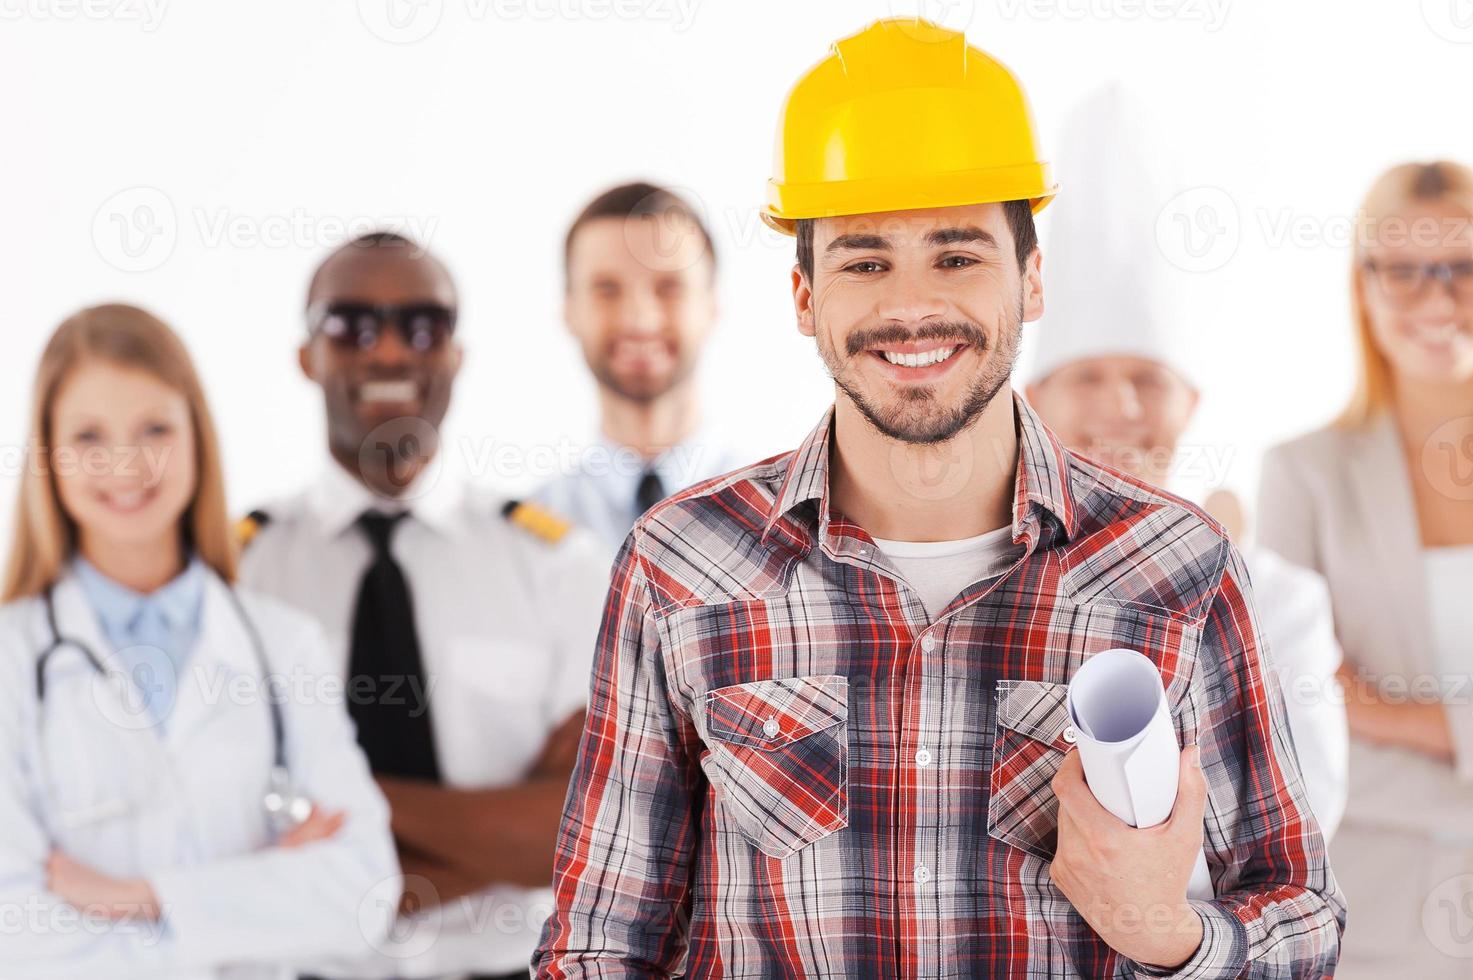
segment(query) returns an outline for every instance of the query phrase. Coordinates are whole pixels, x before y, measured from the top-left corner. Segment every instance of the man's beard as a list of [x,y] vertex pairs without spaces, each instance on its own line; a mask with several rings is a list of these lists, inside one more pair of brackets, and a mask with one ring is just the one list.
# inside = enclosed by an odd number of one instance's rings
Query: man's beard
[[[935,386],[919,385],[903,388],[902,404],[887,410],[871,403],[843,370],[844,363],[819,331],[819,353],[835,383],[873,427],[887,437],[910,444],[929,445],[947,441],[972,424],[991,403],[1009,378],[1018,352],[1022,319],[1022,300],[999,332],[996,347],[990,346],[986,335],[977,324],[965,321],[930,324],[913,333],[898,327],[856,331],[846,342],[848,357],[867,356],[862,352],[877,344],[936,339],[960,339],[986,357],[981,375],[974,380],[960,406],[945,410],[935,403]],[[906,411],[907,407],[922,408],[929,405],[933,411],[916,413]]]
[[633,383],[619,376],[609,368],[607,357],[588,358],[590,370],[599,385],[625,401],[640,405],[647,405],[658,400],[692,376],[695,368],[695,360],[679,357],[668,374],[661,378],[645,377]]

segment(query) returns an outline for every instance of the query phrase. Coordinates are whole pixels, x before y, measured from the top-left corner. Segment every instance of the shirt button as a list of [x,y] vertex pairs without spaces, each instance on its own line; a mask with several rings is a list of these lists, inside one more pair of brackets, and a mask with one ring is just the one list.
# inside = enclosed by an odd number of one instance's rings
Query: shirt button
[[914,877],[917,882],[922,883],[929,882],[931,875],[930,871],[925,865],[918,865],[914,870]]
[[779,724],[775,717],[769,717],[763,725],[763,732],[769,738],[774,738],[779,734],[780,728]]
[[922,748],[916,753],[915,758],[916,764],[921,767],[928,766],[932,761],[932,755],[928,749]]
[[937,642],[932,634],[926,634],[922,639],[921,644],[922,650],[928,653],[934,651]]
[[1069,744],[1075,744],[1077,739],[1077,733],[1075,728],[1071,725],[1064,727],[1062,737],[1065,742]]

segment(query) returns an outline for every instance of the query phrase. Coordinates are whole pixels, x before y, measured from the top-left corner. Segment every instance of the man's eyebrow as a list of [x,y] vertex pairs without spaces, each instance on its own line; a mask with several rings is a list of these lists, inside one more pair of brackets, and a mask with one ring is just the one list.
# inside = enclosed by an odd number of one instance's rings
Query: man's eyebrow
[[882,236],[869,234],[847,234],[839,236],[828,243],[825,252],[832,252],[846,249],[855,250],[889,250],[891,246],[889,240]]
[[972,243],[997,248],[997,242],[994,236],[988,232],[975,226],[945,227],[931,232],[927,235],[927,244],[934,246],[940,246]]

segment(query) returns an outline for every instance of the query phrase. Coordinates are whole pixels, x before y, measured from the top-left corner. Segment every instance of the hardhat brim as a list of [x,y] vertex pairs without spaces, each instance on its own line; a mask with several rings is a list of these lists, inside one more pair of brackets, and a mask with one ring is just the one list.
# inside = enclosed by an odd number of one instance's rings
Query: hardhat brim
[[767,182],[767,204],[761,214],[764,223],[783,234],[795,235],[797,220],[942,207],[954,207],[1028,199],[1035,214],[1045,208],[1059,190],[1048,163],[1038,162],[1006,167],[928,175],[802,184]]

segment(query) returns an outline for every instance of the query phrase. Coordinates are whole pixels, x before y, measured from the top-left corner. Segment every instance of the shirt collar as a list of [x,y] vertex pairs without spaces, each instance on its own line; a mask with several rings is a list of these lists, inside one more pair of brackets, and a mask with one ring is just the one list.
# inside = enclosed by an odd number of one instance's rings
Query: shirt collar
[[712,424],[704,423],[689,436],[661,453],[653,464],[667,488],[687,487],[719,474],[724,469],[722,448],[723,444]]
[[[1040,541],[1039,524],[1042,514],[1052,515],[1066,541],[1078,531],[1078,511],[1068,484],[1068,451],[1016,390],[1013,394],[1015,424],[1018,437],[1018,457],[1014,487],[1013,541],[1018,541],[1027,536]],[[783,518],[800,505],[815,500],[819,502],[819,534],[829,526],[828,472],[834,411],[831,405],[820,421],[788,461],[780,489],[764,528],[764,542]]]
[[346,530],[368,509],[390,513],[409,511],[411,516],[441,531],[450,531],[456,503],[460,497],[460,479],[448,472],[442,455],[438,454],[411,484],[404,494],[395,498],[381,496],[371,491],[335,460],[331,460],[308,492],[308,506],[326,537],[334,537]]
[[579,458],[578,467],[580,471],[595,476],[594,484],[623,506],[633,502],[636,487],[649,463],[643,459],[634,449],[620,444],[600,433],[593,442],[586,445]]
[[131,631],[143,610],[152,608],[158,611],[171,628],[179,629],[198,626],[204,591],[205,571],[203,563],[197,556],[192,558],[181,573],[160,588],[150,593],[140,593],[110,578],[78,554],[73,560],[74,572],[98,618],[108,633],[116,635]]
[[720,474],[725,470],[725,455],[720,448],[724,445],[711,423],[702,423],[689,437],[668,447],[652,460],[645,460],[632,448],[618,444],[602,433],[583,452],[579,465],[584,471],[599,470],[607,472],[596,484],[624,507],[633,506],[637,487],[645,472],[652,468],[659,477],[666,492],[671,493]]

